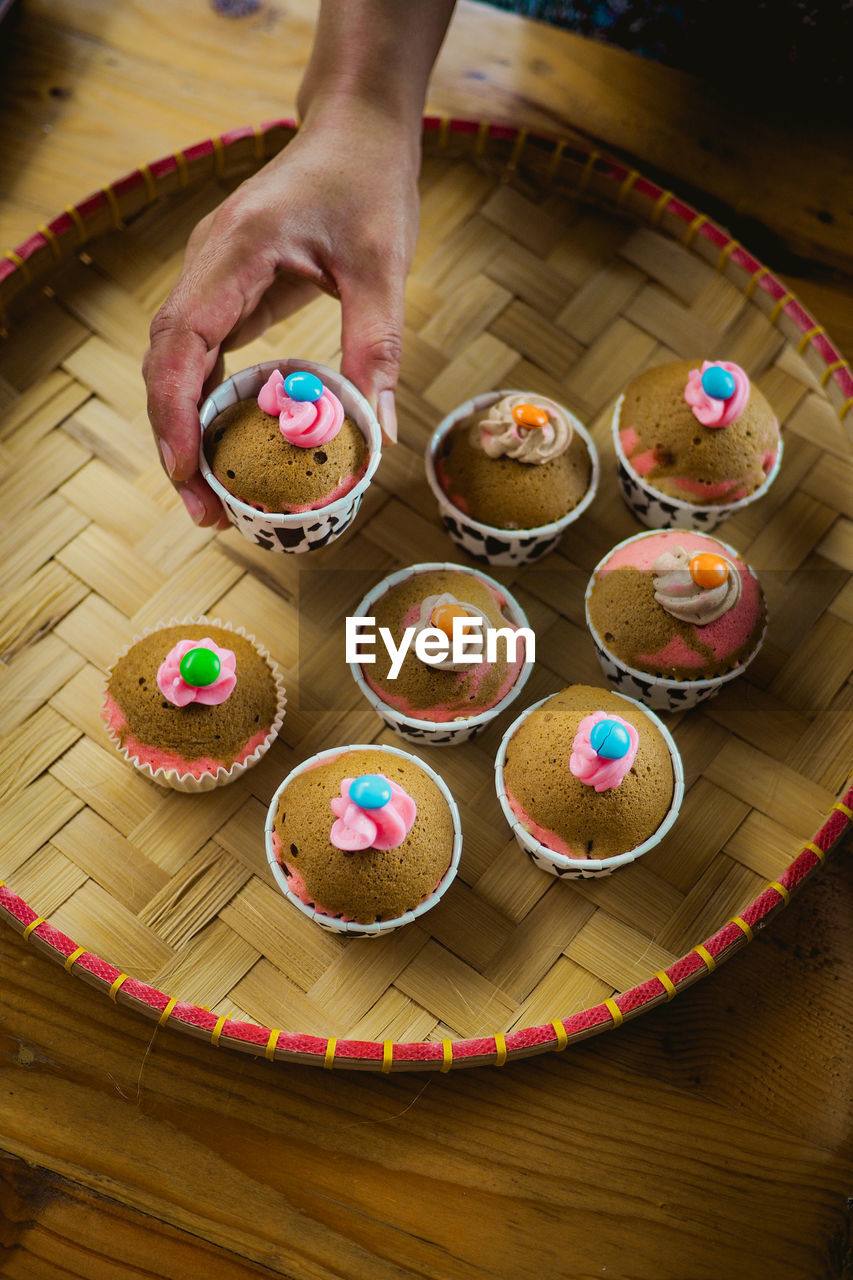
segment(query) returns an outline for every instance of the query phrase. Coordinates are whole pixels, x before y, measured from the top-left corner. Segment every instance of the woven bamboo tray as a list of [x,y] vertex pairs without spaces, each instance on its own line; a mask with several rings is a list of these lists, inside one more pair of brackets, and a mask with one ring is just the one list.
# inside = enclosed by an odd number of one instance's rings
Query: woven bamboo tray
[[[181,1033],[276,1060],[381,1070],[462,1068],[553,1050],[636,1017],[711,972],[762,928],[819,865],[853,816],[847,778],[853,747],[853,461],[849,436],[853,379],[828,336],[773,274],[712,221],[654,183],[579,142],[459,121],[425,120],[422,231],[410,284],[399,408],[402,443],[387,453],[352,532],[323,551],[302,558],[263,553],[234,534],[194,530],[160,470],[147,426],[139,367],[151,315],[176,279],[188,231],[232,186],[293,136],[291,123],[237,131],[148,165],[66,211],[0,260],[0,388],[2,636],[0,914],[39,951],[113,1000]],[[785,465],[769,496],[720,530],[763,575],[772,614],[767,642],[746,676],[708,705],[669,720],[685,762],[688,792],[673,832],[638,864],[606,880],[560,882],[533,867],[508,835],[493,790],[492,763],[508,714],[479,741],[422,755],[449,780],[462,810],[464,842],[460,874],[447,898],[423,922],[377,941],[342,940],[305,922],[274,889],[264,858],[263,827],[267,801],[292,765],[321,748],[352,741],[395,742],[359,697],[343,662],[342,618],[379,577],[410,562],[460,557],[443,533],[424,477],[423,446],[440,416],[475,391],[508,384],[560,398],[593,430],[605,472],[597,502],[540,568],[496,572],[519,598],[538,634],[537,665],[522,700],[525,705],[572,681],[603,683],[583,623],[583,590],[590,570],[609,546],[638,530],[618,496],[608,426],[611,402],[631,375],[664,359],[706,354],[735,359],[757,380],[785,423]],[[234,785],[199,797],[164,792],[126,767],[108,744],[98,714],[103,669],[136,632],[174,614],[207,613],[244,626],[264,643],[287,674],[288,709],[280,739],[260,765]],[[335,364],[339,340],[337,305],[324,298],[229,360],[229,370],[287,353]]]

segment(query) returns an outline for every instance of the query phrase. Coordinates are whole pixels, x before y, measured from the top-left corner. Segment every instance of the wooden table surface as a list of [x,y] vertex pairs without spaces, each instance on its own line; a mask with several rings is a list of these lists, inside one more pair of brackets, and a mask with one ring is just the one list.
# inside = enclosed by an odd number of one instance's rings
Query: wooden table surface
[[[636,1022],[558,1054],[482,1070],[428,1076],[333,1073],[254,1060],[157,1029],[63,974],[7,929],[0,930],[3,980],[0,1027],[0,1275],[9,1280],[285,1276],[308,1280],[350,1277],[483,1280],[487,1277],[636,1280],[827,1279],[852,1275],[848,1199],[851,1181],[851,1000],[853,874],[841,849],[762,934],[717,973]],[[726,93],[638,59],[473,3],[462,3],[436,71],[429,107],[453,114],[584,133],[690,194],[778,270],[849,356],[853,347],[850,279],[853,245],[849,142],[832,123],[750,111]],[[0,240],[13,247],[40,223],[138,164],[239,124],[291,115],[316,8],[305,0],[229,20],[200,0],[26,0],[0,51]]]

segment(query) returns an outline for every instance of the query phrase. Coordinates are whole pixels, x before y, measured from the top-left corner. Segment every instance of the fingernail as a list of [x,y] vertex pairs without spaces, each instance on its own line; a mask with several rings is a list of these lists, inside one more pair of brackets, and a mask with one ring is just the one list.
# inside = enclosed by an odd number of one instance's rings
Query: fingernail
[[398,437],[398,431],[394,391],[386,390],[379,393],[377,407],[377,415],[383,431],[390,441],[396,442]]
[[200,524],[205,515],[205,507],[203,501],[191,489],[182,489],[180,494],[189,515],[195,524]]
[[170,477],[174,474],[176,464],[176,460],[174,452],[171,447],[166,441],[161,439],[159,443],[161,457],[165,468]]

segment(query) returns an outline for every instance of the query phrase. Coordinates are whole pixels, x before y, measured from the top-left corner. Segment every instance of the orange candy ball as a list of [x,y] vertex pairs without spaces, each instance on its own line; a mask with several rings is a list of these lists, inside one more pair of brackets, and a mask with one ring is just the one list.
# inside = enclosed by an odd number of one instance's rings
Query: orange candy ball
[[453,620],[457,617],[465,618],[469,617],[467,611],[459,605],[448,603],[439,606],[434,609],[430,617],[430,624],[445,633],[451,640],[453,635]]
[[531,404],[523,403],[513,407],[512,415],[516,423],[520,426],[525,426],[529,428],[542,428],[548,424],[548,416],[547,411],[540,407]]
[[698,586],[709,589],[723,585],[728,578],[728,567],[723,557],[713,553],[699,553],[690,560],[689,567],[690,574],[693,580]]

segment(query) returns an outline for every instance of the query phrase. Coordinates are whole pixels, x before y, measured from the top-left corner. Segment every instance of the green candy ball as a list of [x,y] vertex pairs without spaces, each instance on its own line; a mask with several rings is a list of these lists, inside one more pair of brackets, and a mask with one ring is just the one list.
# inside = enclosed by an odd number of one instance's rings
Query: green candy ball
[[214,683],[219,676],[221,667],[220,659],[214,651],[202,647],[189,650],[182,658],[179,666],[180,674],[186,684],[196,688],[205,687]]

